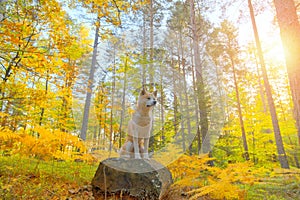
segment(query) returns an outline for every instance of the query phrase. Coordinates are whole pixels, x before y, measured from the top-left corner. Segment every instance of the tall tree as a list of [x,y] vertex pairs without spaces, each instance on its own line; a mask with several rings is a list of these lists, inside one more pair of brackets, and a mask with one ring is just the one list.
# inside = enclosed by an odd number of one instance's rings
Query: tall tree
[[[129,1],[112,0],[106,1],[99,0],[97,1],[91,1],[77,0],[82,3],[84,7],[86,7],[90,13],[95,13],[97,17],[95,24],[96,29],[95,34],[93,55],[89,78],[86,96],[86,100],[85,104],[84,113],[81,129],[80,137],[84,140],[86,139],[87,130],[91,100],[91,97],[93,90],[94,75],[96,66],[96,61],[98,42],[99,33],[101,32],[103,36],[107,34],[111,33],[111,31],[103,26],[102,27],[103,23],[108,23],[113,26],[117,26],[121,25],[121,11],[127,12],[131,9],[139,9],[135,4],[131,6]],[[140,3],[143,4],[143,0],[136,3]]]
[[127,53],[124,57],[124,65],[122,70],[124,70],[123,85],[122,95],[121,108],[121,113],[119,127],[119,148],[121,147],[122,143],[121,144],[122,138],[122,130],[123,122],[125,115],[125,106],[126,96],[127,80],[128,63],[128,58],[129,60]]
[[244,123],[242,111],[241,106],[239,91],[238,83],[236,75],[235,62],[231,55],[230,58],[232,69],[233,76],[235,89],[236,94],[236,98],[237,102],[238,112],[240,124],[242,135],[243,145],[244,151],[244,155],[246,160],[249,160],[248,146],[247,141],[246,133]]
[[[90,110],[91,100],[93,88],[94,80],[94,76],[96,68],[96,62],[98,46],[99,30],[100,29],[99,25],[96,25],[95,35],[93,49],[92,61],[91,65],[87,87],[86,97],[85,102],[84,111],[81,129],[80,136],[80,137],[82,140],[86,140],[87,130],[88,126],[88,122]],[[98,17],[98,21],[100,20]]]
[[[77,67],[81,63],[82,55],[88,50],[87,46],[82,46],[84,38],[72,33],[80,33],[78,27],[71,21],[59,2],[55,1],[42,1],[36,2],[19,0],[1,2],[1,10],[4,6],[7,9],[0,24],[0,41],[1,45],[0,56],[1,70],[0,91],[2,100],[0,103],[1,110],[10,115],[3,118],[2,125],[8,126],[12,129],[31,127],[31,129],[37,125],[46,125],[54,129],[59,128],[66,131],[67,127],[60,126],[62,116],[69,122],[71,121],[70,104],[70,96],[76,74]],[[13,118],[19,118],[17,124]]]
[[274,101],[272,95],[271,88],[268,77],[264,59],[260,41],[258,33],[252,4],[251,0],[248,0],[248,4],[250,12],[251,21],[252,23],[254,35],[260,63],[262,71],[263,78],[266,91],[267,99],[271,116],[275,138],[277,149],[279,161],[282,168],[289,168],[289,164],[287,158],[284,147],[281,134],[279,125],[275,106]]
[[237,36],[232,26],[226,22],[226,21],[222,23],[222,29],[224,33],[225,37],[224,39],[225,45],[224,49],[229,59],[230,64],[232,69],[234,88],[235,86],[235,92],[237,104],[238,112],[239,119],[242,136],[244,152],[244,156],[246,160],[249,160],[249,157],[247,140],[244,122],[241,105],[240,97],[240,93],[238,84],[237,75],[236,65],[238,61],[238,56],[237,56],[239,48],[237,44]]
[[149,27],[150,25],[150,42],[149,46],[150,52],[150,67],[148,73],[150,74],[149,79],[150,83],[154,83],[154,70],[153,66],[154,66],[153,62],[154,54],[154,1],[152,0],[150,0],[149,10],[150,14],[149,18],[150,22]]
[[294,115],[298,132],[298,141],[300,145],[300,56],[299,51],[300,53],[300,25],[298,20],[297,11],[293,0],[274,0],[278,22],[280,28],[281,38],[284,48],[287,69],[291,91],[293,100],[294,108]]
[[203,77],[203,73],[202,66],[200,58],[199,41],[199,27],[196,23],[195,12],[195,4],[194,0],[189,0],[190,12],[190,22],[192,35],[193,47],[193,57],[195,66],[196,74],[196,81],[197,89],[198,103],[200,115],[200,123],[202,139],[202,149],[204,153],[208,153],[210,150],[210,139],[208,133],[208,113],[205,94],[206,94],[205,89]]
[[[189,118],[187,121],[188,112],[189,108],[187,104],[186,82],[186,78],[185,74],[186,70],[186,57],[188,57],[186,49],[186,39],[185,35],[187,35],[188,31],[187,27],[188,21],[187,22],[188,16],[187,10],[186,8],[186,4],[181,2],[177,2],[172,10],[172,15],[168,22],[168,26],[170,30],[174,34],[175,38],[171,38],[171,34],[168,38],[169,41],[173,39],[171,46],[176,48],[171,50],[174,55],[170,55],[178,59],[172,58],[171,62],[173,66],[172,67],[178,74],[182,74],[182,78],[173,81],[174,86],[178,87],[178,84],[182,86],[183,90],[178,91],[174,91],[174,108],[175,110],[174,115],[174,119],[177,120],[177,108],[181,114],[180,115],[180,128],[179,130],[181,135],[182,143],[182,147],[183,151],[186,151],[186,145],[187,139],[185,135],[185,122],[187,122],[188,130],[190,134],[190,126]],[[174,79],[178,78],[175,75],[173,78]],[[192,146],[188,143],[189,147]]]

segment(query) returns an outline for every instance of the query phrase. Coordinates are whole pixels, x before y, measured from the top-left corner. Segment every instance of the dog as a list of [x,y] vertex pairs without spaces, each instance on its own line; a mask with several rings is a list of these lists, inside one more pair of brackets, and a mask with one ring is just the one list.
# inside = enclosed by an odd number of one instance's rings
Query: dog
[[125,142],[119,151],[120,157],[123,157],[139,159],[149,159],[148,151],[150,134],[152,127],[152,118],[153,120],[152,111],[157,102],[156,98],[157,96],[157,90],[152,93],[146,91],[144,87],[140,93],[138,98],[136,110],[134,112],[131,119],[128,123],[128,134]]

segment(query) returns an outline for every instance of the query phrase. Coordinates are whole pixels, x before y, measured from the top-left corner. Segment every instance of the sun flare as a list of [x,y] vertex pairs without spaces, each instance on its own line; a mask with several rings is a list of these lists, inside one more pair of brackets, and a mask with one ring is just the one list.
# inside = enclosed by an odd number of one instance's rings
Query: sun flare
[[[256,19],[257,27],[259,36],[263,51],[265,60],[267,64],[268,63],[274,65],[283,65],[285,60],[283,47],[282,46],[279,29],[277,25],[274,25],[273,18],[270,14],[262,14],[264,15],[257,16]],[[251,22],[247,22],[249,23],[241,24],[239,27],[239,41],[243,44],[255,43],[254,42],[254,38],[252,26]]]

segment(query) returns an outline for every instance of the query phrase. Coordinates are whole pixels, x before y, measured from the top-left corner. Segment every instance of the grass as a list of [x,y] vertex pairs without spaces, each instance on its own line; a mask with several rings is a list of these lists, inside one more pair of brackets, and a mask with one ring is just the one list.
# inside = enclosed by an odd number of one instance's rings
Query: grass
[[[245,191],[244,197],[240,199],[249,200],[296,200],[300,199],[300,177],[299,170],[296,170],[296,174],[283,174],[270,177],[265,177],[259,182],[252,184],[239,184],[238,186]],[[191,187],[181,187],[177,185],[173,185],[169,191],[173,194],[169,194],[170,198],[167,200],[176,199],[181,200],[185,199],[189,199],[188,195],[188,191],[194,189],[191,182]],[[210,195],[206,195],[204,196],[197,199],[199,200],[217,200],[210,197]],[[181,194],[186,194],[186,197],[185,197]],[[235,197],[234,200],[238,200]],[[225,199],[228,200],[230,199]]]
[[[66,199],[70,198],[79,200],[89,199],[89,195],[77,191],[83,191],[82,189],[89,185],[96,171],[98,164],[89,164],[82,162],[77,162],[65,161],[61,162],[57,161],[45,161],[13,155],[15,156],[0,156],[0,199],[27,199]],[[300,169],[294,169],[284,171],[280,169],[276,171],[276,168],[274,171],[267,173],[263,176],[260,175],[260,180],[252,184],[240,184],[241,189],[245,191],[245,195],[244,199],[255,200],[265,199],[272,200],[289,200],[300,199]],[[188,195],[182,195],[186,187],[182,187],[170,193],[170,199],[188,199]],[[211,199],[208,195],[201,199]],[[195,189],[192,185],[193,183],[191,182],[190,188]]]
[[91,165],[81,162],[73,162],[65,161],[61,162],[53,161],[44,161],[16,156],[12,156],[6,157],[0,156],[0,199],[66,199],[70,194],[70,190],[78,190],[78,188],[88,185],[91,181],[97,168],[97,164]]
[[295,169],[295,173],[279,174],[278,174],[274,176],[264,178],[261,182],[255,184],[247,188],[247,199],[256,200],[264,199],[273,200],[291,200],[300,199],[300,175],[299,170]]

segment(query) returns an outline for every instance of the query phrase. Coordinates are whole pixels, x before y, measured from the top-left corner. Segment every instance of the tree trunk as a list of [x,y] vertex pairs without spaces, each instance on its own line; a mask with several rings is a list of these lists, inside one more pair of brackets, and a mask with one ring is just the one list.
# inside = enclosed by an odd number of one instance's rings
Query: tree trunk
[[172,56],[171,65],[173,70],[172,71],[173,77],[172,75],[173,90],[174,100],[173,104],[174,108],[174,129],[175,135],[177,134],[178,130],[178,122],[179,124],[177,115],[178,113],[178,101],[176,93],[176,83],[175,76],[176,78],[175,73],[175,66],[173,58],[173,53],[172,51]]
[[[182,28],[180,28],[179,31],[179,49],[181,58],[179,58],[178,62],[179,62],[182,70],[183,80],[183,85],[184,97],[182,100],[185,102],[182,102],[182,107],[183,105],[185,109],[183,115],[186,120],[187,127],[188,133],[188,143],[189,153],[191,156],[192,150],[192,142],[191,129],[190,118],[190,114],[189,110],[190,110],[189,104],[189,100],[187,90],[188,90],[187,87],[185,63],[184,53],[183,44],[183,39]],[[180,72],[180,67],[179,69],[179,74]]]
[[150,159],[134,159],[112,158],[108,158],[108,159],[101,161],[91,183],[93,188],[93,195],[97,200],[104,199],[112,199],[135,200],[139,199],[148,200],[164,200],[169,188],[173,182],[171,173],[167,168],[158,162],[154,160]]
[[[45,95],[47,96],[48,91],[49,77],[49,71],[47,71],[46,79],[45,86]],[[42,126],[44,116],[45,110],[45,108],[41,108],[41,111],[39,121],[39,125]]]
[[97,140],[95,144],[98,147],[95,149],[99,150],[101,145],[100,141],[101,141],[102,123],[102,118],[103,112],[105,115],[105,111],[103,111],[104,109],[100,107],[103,105],[104,97],[103,84],[100,83],[97,87],[97,91],[96,102],[95,101],[96,107],[96,112],[98,127],[97,137],[96,138]]
[[258,62],[255,54],[254,54],[256,62],[256,66],[258,78],[259,89],[262,103],[263,105],[263,112],[266,113],[267,113],[267,109],[265,97],[265,92],[264,92],[262,83],[261,79],[261,75]]
[[164,97],[164,92],[163,87],[164,89],[163,80],[163,75],[164,77],[163,71],[163,67],[161,63],[160,65],[160,72],[161,70],[160,79],[160,89],[161,87],[160,91],[161,95],[160,93],[160,102],[161,106],[160,110],[161,122],[161,141],[162,145],[164,145],[165,137],[165,117],[164,112],[165,114],[164,106],[165,108],[164,102],[165,104]]
[[144,11],[143,16],[143,48],[142,63],[142,76],[141,74],[142,83],[143,87],[146,83],[146,66],[145,61],[147,56],[146,55],[146,44],[147,46],[146,41],[146,15]]
[[126,101],[125,97],[127,84],[127,56],[125,62],[124,68],[125,66],[124,74],[124,78],[122,99],[121,108],[122,106],[121,113],[121,117],[119,127],[119,148],[121,148],[122,144],[121,145],[122,137],[122,130],[123,122],[125,114],[125,99]]
[[274,5],[275,3],[277,17],[280,29],[282,43],[283,43],[285,55],[287,69],[291,91],[293,100],[294,108],[294,116],[296,121],[296,125],[298,134],[298,142],[300,145],[300,52],[300,25],[298,19],[296,8],[293,0],[274,0]]
[[230,56],[231,63],[233,72],[234,83],[235,87],[237,102],[238,112],[240,124],[240,126],[242,134],[243,145],[244,151],[245,151],[243,156],[244,156],[246,160],[249,160],[249,156],[247,140],[246,135],[244,124],[242,112],[241,107],[239,92],[239,90],[237,82],[235,67],[235,65],[232,57]]
[[196,79],[199,109],[200,115],[200,123],[202,139],[202,149],[203,153],[208,153],[210,150],[210,138],[208,134],[208,122],[207,109],[205,93],[204,81],[203,78],[202,69],[200,57],[199,42],[198,28],[196,25],[195,19],[195,15],[194,0],[189,0],[190,6],[190,12],[192,35],[193,45],[194,57],[196,73]]
[[289,168],[289,164],[287,158],[284,147],[281,134],[279,125],[275,106],[271,91],[271,87],[269,83],[267,72],[264,60],[260,42],[258,33],[254,16],[254,14],[251,0],[248,0],[248,2],[250,13],[253,28],[255,39],[256,44],[259,58],[261,66],[264,83],[264,84],[266,91],[267,99],[271,116],[272,120],[277,149],[279,161],[282,168]]
[[113,80],[111,88],[111,100],[110,117],[110,127],[109,144],[109,153],[111,153],[113,145],[113,131],[114,133],[113,126],[113,118],[114,102],[116,83],[116,52],[116,44],[114,44],[114,53],[113,57],[114,59],[112,76]]
[[[5,18],[6,10],[6,6],[4,5],[2,5],[0,9],[0,22],[2,22]],[[0,4],[6,3],[5,2],[6,0],[0,0]]]
[[153,63],[154,53],[154,19],[153,0],[150,0],[150,69],[148,71],[149,75],[150,83],[154,83],[154,67]]
[[[197,132],[197,154],[200,155],[201,151],[201,133],[199,125],[199,112],[198,99],[197,88],[195,72],[196,71],[193,59],[191,59],[192,71],[193,90],[194,92],[193,99],[194,97],[195,109],[196,124]],[[190,40],[190,45],[192,48],[192,40]],[[191,48],[191,55],[193,51]]]
[[108,111],[107,104],[104,109],[105,111],[103,123],[103,144],[102,142],[103,146],[103,150],[106,150],[107,138],[108,132],[107,134],[108,127],[107,129],[106,125],[107,127],[106,122],[108,118],[107,114],[108,116]]
[[182,58],[182,63],[183,81],[184,97],[185,105],[184,103],[185,111],[185,115],[184,115],[186,118],[188,133],[188,140],[189,150],[189,154],[192,155],[192,142],[193,137],[191,131],[191,126],[190,113],[190,109],[188,93],[187,91],[188,91],[186,79],[186,72],[184,58]]
[[[184,123],[185,118],[184,111],[183,107],[184,107],[183,99],[182,97],[183,91],[178,91],[179,100],[179,104],[180,120],[180,130],[182,138],[182,148],[184,153],[186,150],[186,143]],[[180,75],[180,70],[181,66],[180,61],[180,57],[178,54],[178,64],[179,64],[178,68],[178,72]],[[179,84],[182,84],[182,82],[179,82]],[[181,81],[183,80],[178,80]]]
[[[100,26],[96,26],[94,44],[93,49],[92,62],[90,71],[89,76],[87,90],[85,103],[84,110],[82,125],[81,129],[81,133],[80,135],[81,139],[85,141],[86,139],[88,124],[88,123],[90,108],[92,93],[93,89],[94,77],[96,66],[97,49],[98,45],[99,27]],[[100,20],[99,18],[98,20]]]

